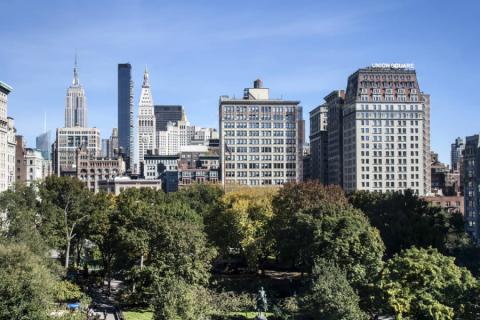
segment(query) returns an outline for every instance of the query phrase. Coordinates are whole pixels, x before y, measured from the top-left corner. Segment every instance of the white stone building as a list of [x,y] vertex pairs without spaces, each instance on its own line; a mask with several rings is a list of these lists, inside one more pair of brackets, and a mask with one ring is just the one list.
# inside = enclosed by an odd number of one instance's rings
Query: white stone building
[[302,116],[302,108],[299,101],[276,99],[269,99],[269,89],[263,88],[261,80],[256,80],[253,88],[244,89],[244,99],[239,99],[222,96],[219,101],[220,152],[224,183],[231,184],[256,185],[279,185],[289,182],[297,182],[303,180],[303,164],[304,122]]
[[87,109],[87,100],[85,94],[84,88],[80,83],[78,73],[77,62],[75,58],[74,75],[72,85],[68,88],[67,92],[65,110],[65,127],[88,127],[87,118],[88,120]]
[[30,148],[26,148],[24,155],[23,164],[25,168],[26,179],[25,183],[28,185],[35,181],[44,179],[48,174],[48,172],[45,167],[46,163],[44,162],[48,161],[43,158],[41,151],[34,149]]
[[149,151],[154,151],[156,145],[156,121],[154,111],[154,107],[152,95],[149,80],[149,75],[147,70],[145,68],[143,84],[140,97],[138,113],[138,137],[139,135],[138,144],[139,156],[138,160],[140,164],[143,162],[143,157]]
[[56,142],[54,146],[54,173],[57,175],[76,175],[77,159],[76,160],[77,149],[82,146],[86,146],[90,157],[95,158],[101,156],[101,143],[100,132],[98,128],[92,128],[75,127],[71,128],[58,128],[56,134]]
[[175,122],[168,122],[166,130],[162,131],[157,131],[156,134],[157,138],[156,139],[157,144],[156,147],[157,154],[164,155],[175,155],[180,152],[182,147],[189,145],[190,139],[190,123],[185,119]]
[[411,66],[385,65],[381,65],[360,69],[349,77],[343,112],[343,186],[345,191],[362,190],[377,191],[381,192],[411,190],[420,195],[426,195],[430,193],[430,105],[429,96],[420,91],[415,70]]
[[10,86],[0,81],[0,191],[4,191],[15,183],[15,149],[16,143],[14,123],[13,119],[7,116],[8,107],[8,94],[13,90]]

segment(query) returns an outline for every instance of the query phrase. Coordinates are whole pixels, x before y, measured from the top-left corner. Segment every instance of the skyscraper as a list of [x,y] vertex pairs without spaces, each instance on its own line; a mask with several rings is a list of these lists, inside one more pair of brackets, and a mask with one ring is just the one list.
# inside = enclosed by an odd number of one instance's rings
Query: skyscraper
[[343,186],[343,113],[343,109],[345,98],[345,90],[337,90],[332,92],[324,98],[326,102],[325,104],[328,110],[328,122],[327,127],[328,133],[327,143],[328,141],[327,152],[328,172],[327,183],[336,185]]
[[40,151],[42,155],[42,157],[46,160],[50,160],[50,149],[51,145],[50,140],[50,131],[47,131],[43,133],[36,137],[36,149]]
[[328,172],[327,167],[327,148],[328,140],[327,123],[328,107],[324,105],[320,105],[312,110],[310,113],[310,161],[309,166],[310,172],[309,179],[317,180],[324,184],[328,184],[327,179]]
[[73,72],[74,73],[73,78],[72,85],[68,88],[67,93],[65,109],[65,127],[87,127],[87,103],[84,89],[80,84],[79,80],[77,62],[77,58],[75,58],[75,62]]
[[406,189],[411,189],[419,195],[427,195],[430,191],[430,96],[420,91],[415,70],[412,65],[390,64],[379,64],[360,69],[349,77],[343,111],[343,187],[345,191],[364,190],[385,192],[390,191],[402,191]]
[[131,77],[132,66],[128,63],[118,64],[118,148],[120,148],[127,159],[127,167],[130,168],[130,161],[133,161],[134,157],[134,107],[133,84]]
[[462,158],[463,156],[463,151],[465,148],[464,140],[462,138],[458,137],[452,145],[451,143],[451,166],[452,170],[460,170]]
[[179,105],[155,105],[154,108],[156,124],[156,131],[163,131],[167,130],[167,124],[170,122],[176,122],[182,120],[184,115],[184,111],[183,106]]
[[279,185],[288,182],[297,182],[303,180],[303,160],[304,122],[302,116],[302,108],[299,101],[276,99],[269,99],[269,88],[264,88],[261,80],[257,79],[254,83],[254,88],[245,88],[243,99],[230,98],[226,96],[220,97],[219,106],[219,115],[220,139],[222,175],[224,183],[229,184],[260,185]]
[[149,150],[154,150],[156,146],[156,125],[152,95],[150,87],[149,79],[149,75],[147,69],[145,69],[143,82],[139,104],[138,113],[138,133],[139,137],[138,141],[139,145],[139,156],[138,160],[140,165],[143,161],[143,157],[147,152]]

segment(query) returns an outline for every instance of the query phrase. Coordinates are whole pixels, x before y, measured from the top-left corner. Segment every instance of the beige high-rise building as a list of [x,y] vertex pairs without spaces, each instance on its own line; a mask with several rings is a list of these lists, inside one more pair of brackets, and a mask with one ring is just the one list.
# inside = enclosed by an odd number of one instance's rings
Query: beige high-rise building
[[15,134],[16,132],[13,119],[7,116],[8,112],[8,94],[13,90],[10,86],[0,81],[0,191],[3,191],[12,186],[15,182],[15,151],[16,141]]
[[100,132],[98,128],[90,128],[74,127],[72,128],[58,128],[56,134],[56,141],[53,150],[54,156],[53,160],[54,174],[59,175],[69,175],[76,176],[77,166],[77,149],[82,146],[86,146],[89,156],[93,158],[100,157],[101,153],[101,145]]
[[409,188],[419,195],[430,194],[430,104],[429,95],[423,93],[420,89],[415,70],[412,65],[390,64],[377,64],[370,67],[360,69],[349,77],[343,112],[343,186],[345,191],[364,190],[385,192],[390,191],[402,191]]
[[73,71],[74,73],[72,84],[67,91],[65,109],[65,127],[88,127],[87,101],[84,89],[80,83],[78,73],[77,60],[75,57],[75,63]]
[[269,88],[264,88],[261,80],[255,80],[253,88],[245,88],[243,99],[232,98],[222,95],[219,102],[220,154],[223,182],[229,184],[236,184],[260,186],[279,185],[289,182],[297,182],[303,180],[303,164],[304,122],[302,116],[302,108],[299,101],[276,99],[269,98]]

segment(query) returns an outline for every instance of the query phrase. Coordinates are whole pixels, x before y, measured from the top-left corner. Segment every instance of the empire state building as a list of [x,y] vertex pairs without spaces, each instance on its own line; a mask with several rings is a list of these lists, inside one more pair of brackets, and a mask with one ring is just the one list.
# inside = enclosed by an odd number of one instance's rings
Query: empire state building
[[73,77],[72,85],[68,88],[67,92],[65,110],[65,127],[69,128],[72,127],[88,127],[87,120],[87,103],[86,99],[85,92],[79,81],[77,64],[77,60],[75,57],[75,63],[73,71],[74,74]]

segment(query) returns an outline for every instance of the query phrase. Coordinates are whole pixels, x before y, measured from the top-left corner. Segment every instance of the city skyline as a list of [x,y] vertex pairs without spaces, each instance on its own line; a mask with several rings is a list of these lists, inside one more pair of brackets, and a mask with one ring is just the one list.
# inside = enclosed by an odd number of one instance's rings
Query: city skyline
[[[50,131],[62,126],[65,91],[71,82],[71,73],[75,50],[79,54],[78,66],[89,104],[89,124],[100,129],[103,137],[107,137],[116,125],[117,93],[117,64],[128,61],[132,64],[135,110],[139,96],[144,65],[149,67],[156,104],[183,104],[191,121],[200,125],[217,128],[218,97],[225,94],[240,97],[242,88],[258,77],[264,80],[266,87],[272,88],[272,97],[301,100],[306,120],[309,111],[323,102],[323,97],[331,91],[346,88],[346,77],[359,68],[378,62],[415,63],[422,89],[432,95],[432,150],[439,152],[443,162],[449,162],[450,145],[455,139],[479,132],[475,119],[480,113],[474,106],[474,96],[459,93],[474,92],[479,73],[474,54],[477,43],[468,40],[474,38],[478,23],[472,18],[479,5],[473,2],[466,2],[454,13],[441,3],[434,7],[409,1],[398,4],[380,4],[367,11],[365,6],[353,3],[336,4],[302,1],[300,5],[276,5],[255,3],[256,12],[245,6],[211,2],[207,5],[149,4],[141,2],[91,3],[72,11],[73,3],[60,3],[57,9],[64,14],[53,19],[52,7],[34,3],[5,3],[5,10],[12,13],[12,19],[0,22],[0,27],[11,31],[5,35],[6,47],[0,52],[2,80],[14,88],[9,97],[9,113],[14,118],[18,133],[24,135],[29,146],[33,146],[36,138],[43,130],[42,115],[47,112]],[[428,13],[429,25],[421,20]],[[245,41],[255,45],[245,49]],[[448,26],[441,23],[446,19],[451,22]],[[111,11],[108,18],[98,18]],[[242,23],[227,23],[233,19]],[[83,16],[87,11],[96,13]],[[227,26],[220,31],[218,25]],[[122,26],[124,20],[131,21]]]

